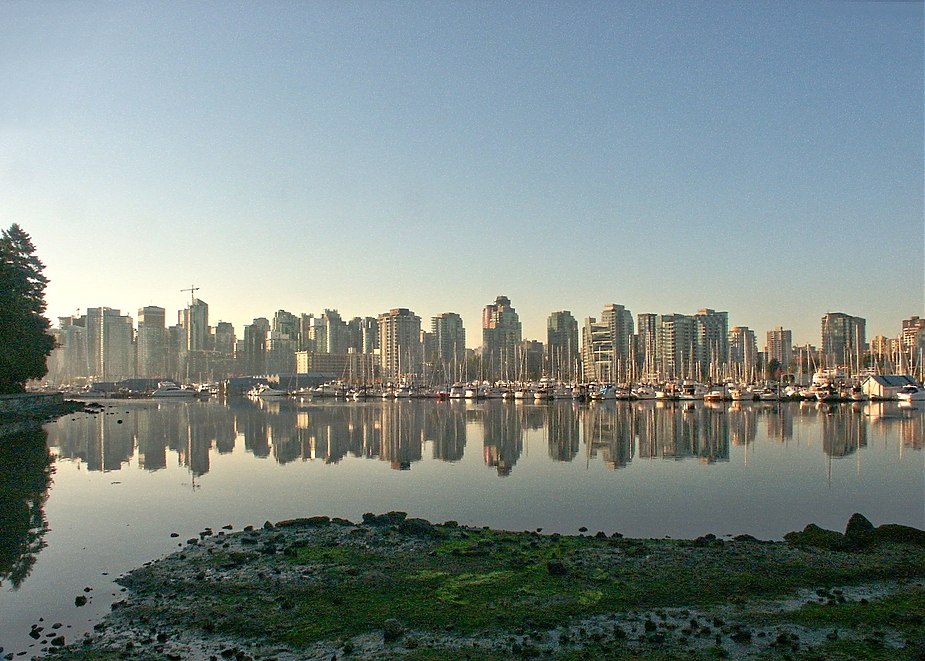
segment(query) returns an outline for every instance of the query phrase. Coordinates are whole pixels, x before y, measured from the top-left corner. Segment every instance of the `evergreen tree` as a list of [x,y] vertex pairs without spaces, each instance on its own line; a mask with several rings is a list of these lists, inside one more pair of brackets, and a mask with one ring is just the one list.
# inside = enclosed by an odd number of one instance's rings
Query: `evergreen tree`
[[44,293],[48,281],[43,273],[44,265],[35,254],[35,249],[30,236],[15,223],[7,230],[3,230],[0,236],[0,393],[22,392],[26,381],[43,377],[47,372],[46,359],[55,345],[54,339],[48,332],[51,323],[43,315],[46,308]]

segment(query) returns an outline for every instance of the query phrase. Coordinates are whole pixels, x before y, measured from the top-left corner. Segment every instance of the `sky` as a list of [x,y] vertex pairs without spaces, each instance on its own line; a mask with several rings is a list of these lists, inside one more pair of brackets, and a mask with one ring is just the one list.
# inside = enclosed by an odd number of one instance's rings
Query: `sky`
[[767,329],[792,328],[795,343],[819,343],[820,316],[834,310],[867,318],[867,337],[899,334],[901,319],[925,314],[925,221],[923,217],[923,3],[772,2],[348,2],[29,2],[5,0],[0,15],[0,226],[17,223],[30,233],[50,281],[46,294],[50,319],[105,305],[133,315],[145,304],[166,307],[169,319],[189,301],[189,286],[210,306],[210,322],[231,321],[239,332],[255,317],[338,309],[345,318],[410,307],[423,321],[448,310],[463,315],[469,347],[480,344],[481,307],[506,294],[520,315],[525,338],[544,340],[549,312],[569,309],[580,322],[616,302],[636,313],[692,313],[703,307],[729,311],[729,324],[751,327],[762,345]]

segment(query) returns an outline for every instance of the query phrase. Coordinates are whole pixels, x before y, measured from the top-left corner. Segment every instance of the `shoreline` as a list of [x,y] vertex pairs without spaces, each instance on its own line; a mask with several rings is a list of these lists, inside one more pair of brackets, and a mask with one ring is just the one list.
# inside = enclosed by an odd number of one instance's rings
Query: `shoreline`
[[708,535],[692,540],[624,538],[618,535],[550,535],[438,524],[393,513],[364,515],[362,523],[324,517],[297,519],[237,531],[205,529],[180,550],[120,577],[117,582],[128,590],[109,615],[81,640],[67,641],[53,631],[38,631],[50,659],[307,659],[432,659],[727,658],[847,658],[865,656],[900,659],[925,654],[925,640],[919,633],[925,612],[925,531],[891,524],[875,528],[859,514],[852,517],[845,534],[811,525],[779,542],[761,541],[747,535],[725,540]]

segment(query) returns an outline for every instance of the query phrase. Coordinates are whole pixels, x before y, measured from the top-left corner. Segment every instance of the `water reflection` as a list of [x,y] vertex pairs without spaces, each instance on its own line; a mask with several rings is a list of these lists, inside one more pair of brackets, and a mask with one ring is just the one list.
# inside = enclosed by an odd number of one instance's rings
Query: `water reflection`
[[47,447],[47,435],[42,428],[26,429],[0,435],[0,587],[8,580],[13,589],[18,589],[31,572],[38,554],[45,545],[44,537],[49,530],[44,510],[51,481],[53,458]]
[[903,409],[894,404],[736,404],[724,405],[608,402],[589,405],[561,402],[545,405],[524,405],[498,401],[480,403],[413,401],[303,403],[295,401],[254,402],[240,399],[229,402],[156,402],[113,405],[96,415],[80,416],[48,426],[50,443],[62,457],[80,462],[90,471],[118,470],[136,458],[139,467],[152,472],[165,468],[172,459],[198,477],[209,472],[212,453],[227,454],[240,447],[257,459],[271,458],[279,464],[307,461],[337,463],[349,457],[380,460],[397,470],[408,470],[423,459],[429,444],[433,460],[456,463],[464,457],[468,439],[480,444],[484,465],[503,477],[511,474],[523,454],[528,433],[541,433],[546,441],[549,461],[570,462],[581,456],[588,462],[598,461],[610,469],[624,468],[636,459],[695,460],[705,464],[729,462],[731,447],[749,447],[761,434],[771,442],[788,443],[794,436],[794,426],[807,427],[811,436],[820,440],[823,453],[834,458],[852,455],[867,446],[870,433],[898,433],[904,448],[923,450],[923,409]]

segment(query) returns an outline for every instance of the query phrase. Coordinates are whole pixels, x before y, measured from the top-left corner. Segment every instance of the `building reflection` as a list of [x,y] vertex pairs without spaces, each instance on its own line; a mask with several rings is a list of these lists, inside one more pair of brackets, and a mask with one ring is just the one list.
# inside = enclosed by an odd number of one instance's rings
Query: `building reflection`
[[863,414],[863,408],[852,405],[843,405],[823,403],[818,403],[817,408],[821,416],[821,430],[823,451],[830,457],[841,457],[849,455],[867,446],[868,430],[868,422]]
[[543,413],[531,410],[529,415],[524,407],[512,406],[497,400],[491,400],[484,405],[483,430],[483,454],[485,465],[496,468],[498,476],[508,476],[521,455],[523,448],[525,430],[531,418],[535,419]]
[[754,434],[749,435],[748,416],[744,411],[738,412],[731,407],[727,409],[690,404],[655,403],[640,406],[636,413],[637,421],[636,428],[639,440],[639,454],[640,458],[681,460],[695,458],[705,463],[729,461],[730,429],[735,428],[744,443],[754,439]]
[[549,461],[570,463],[581,455],[585,461],[600,461],[611,470],[626,467],[635,459],[695,460],[708,464],[729,461],[732,447],[748,447],[760,438],[772,443],[790,441],[796,424],[818,430],[823,452],[831,458],[851,455],[866,447],[871,428],[897,435],[904,449],[923,450],[925,409],[902,409],[894,403],[854,404],[735,403],[712,405],[678,402],[622,402],[525,404],[495,400],[476,403],[418,401],[414,400],[351,402],[252,401],[238,398],[229,402],[157,402],[108,405],[100,413],[75,415],[47,425],[48,441],[60,458],[75,461],[91,471],[118,471],[133,463],[147,472],[165,469],[172,462],[187,469],[195,477],[209,473],[214,455],[242,452],[283,465],[294,462],[317,461],[334,464],[349,458],[379,460],[398,470],[407,470],[424,459],[426,449],[434,461],[463,462],[468,439],[481,440],[481,462],[501,476],[511,475],[525,449],[529,432],[542,433]]
[[583,435],[588,459],[600,457],[607,467],[614,469],[626,466],[633,459],[636,409],[632,407],[628,408],[613,402],[601,402],[592,404],[583,418]]
[[579,454],[580,427],[579,408],[577,404],[569,406],[549,406],[542,408],[546,413],[546,427],[548,435],[548,455],[554,461],[570,462]]

